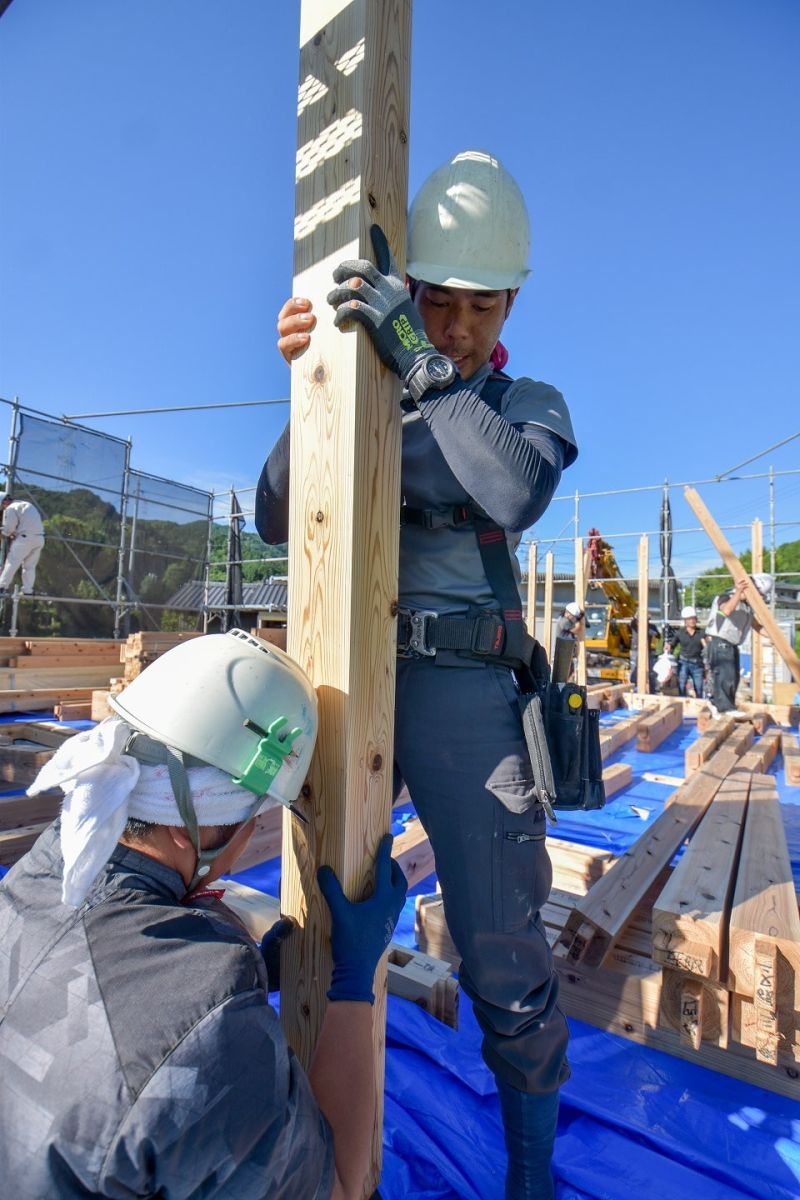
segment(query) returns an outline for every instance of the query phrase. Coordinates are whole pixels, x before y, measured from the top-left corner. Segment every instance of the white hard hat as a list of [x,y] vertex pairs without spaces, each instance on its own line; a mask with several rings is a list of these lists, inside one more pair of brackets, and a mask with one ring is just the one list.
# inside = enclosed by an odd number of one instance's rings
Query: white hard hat
[[407,272],[411,277],[433,284],[471,289],[503,290],[518,288],[529,274],[530,226],[525,202],[517,183],[496,158],[486,151],[469,150],[458,154],[431,174],[421,186],[412,203],[409,215]]
[[579,618],[583,615],[583,611],[578,603],[573,601],[566,604],[565,607],[565,611],[574,617]]
[[267,795],[290,807],[297,798],[310,765],[317,729],[317,705],[314,690],[301,669],[281,650],[236,628],[223,635],[212,634],[182,642],[155,660],[118,695],[109,698],[110,706],[131,726],[159,742],[230,774],[234,781],[257,795]]
[[695,607],[691,606],[684,606],[681,611],[681,619],[685,620],[692,617],[697,618],[697,611]]
[[768,574],[755,574],[751,577],[759,592],[765,600],[771,596],[773,584],[772,577]]

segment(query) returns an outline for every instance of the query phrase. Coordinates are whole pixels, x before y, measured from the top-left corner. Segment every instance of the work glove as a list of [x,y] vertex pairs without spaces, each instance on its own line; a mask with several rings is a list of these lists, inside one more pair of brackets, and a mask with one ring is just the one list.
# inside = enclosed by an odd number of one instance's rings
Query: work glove
[[331,936],[333,967],[328,999],[332,1001],[364,1001],[374,1004],[373,980],[377,964],[390,942],[406,897],[407,881],[401,868],[391,857],[393,837],[386,835],[381,841],[377,852],[374,891],[368,899],[354,903],[347,899],[335,874],[329,866],[321,866],[317,873],[318,884],[331,912],[332,923]]
[[260,946],[267,973],[269,989],[272,992],[280,990],[280,949],[282,944],[294,930],[296,923],[291,917],[281,917],[263,935]]
[[[411,298],[380,226],[373,224],[370,230],[377,266],[366,260],[352,260],[341,263],[333,272],[334,281],[340,285],[328,294],[327,300],[336,310],[334,324],[339,328],[348,321],[357,321],[364,325],[383,363],[406,384],[420,356],[436,351],[425,332],[422,319]],[[357,277],[363,281],[359,287],[350,286],[348,282]]]

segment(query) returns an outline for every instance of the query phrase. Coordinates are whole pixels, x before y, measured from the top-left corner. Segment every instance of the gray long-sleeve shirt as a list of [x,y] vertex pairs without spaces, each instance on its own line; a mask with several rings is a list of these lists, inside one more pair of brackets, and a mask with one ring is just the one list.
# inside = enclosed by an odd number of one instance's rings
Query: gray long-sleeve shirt
[[[445,513],[472,502],[506,530],[512,566],[519,580],[519,569],[515,552],[523,530],[536,521],[546,509],[558,484],[563,468],[574,461],[577,451],[569,414],[562,395],[549,385],[526,378],[514,379],[502,397],[499,414],[481,398],[481,389],[492,371],[488,364],[467,382],[459,380],[445,392],[431,392],[416,405],[404,404],[402,427],[402,490],[404,502],[411,507]],[[462,614],[472,607],[483,609],[499,607],[486,577],[472,524],[445,524],[432,530],[409,524],[400,527],[399,600],[401,607]],[[288,529],[289,463],[289,430],[287,426],[262,469],[256,496],[256,526],[265,543],[285,541]]]
[[61,862],[57,821],[0,883],[0,1177],[3,1194],[26,1200],[163,1197],[175,1200],[323,1200],[333,1187],[333,1137],[315,1102],[307,1078],[288,1049],[276,1015],[267,1001],[265,968],[259,950],[226,907],[217,901],[182,904],[185,887],[178,873],[133,850],[119,847],[80,910],[60,904]]

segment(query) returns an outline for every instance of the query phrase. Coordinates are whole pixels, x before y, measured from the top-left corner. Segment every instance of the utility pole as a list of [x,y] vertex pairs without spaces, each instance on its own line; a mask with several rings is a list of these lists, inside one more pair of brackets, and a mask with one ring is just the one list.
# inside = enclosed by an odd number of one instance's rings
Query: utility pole
[[[281,1017],[289,1042],[307,1066],[323,1019],[330,976],[329,915],[314,878],[319,864],[331,865],[350,899],[359,899],[370,886],[377,843],[391,824],[400,482],[400,383],[380,361],[363,330],[338,331],[327,301],[334,267],[344,260],[371,257],[370,225],[380,223],[403,269],[406,231],[411,0],[302,0],[301,17],[293,295],[311,298],[318,323],[309,350],[292,366],[289,562],[288,651],[312,679],[319,699],[319,743],[301,802],[308,824],[286,813],[283,840],[281,909],[300,925],[282,951]],[[385,1028],[386,964],[376,973],[374,1031],[377,1110],[369,1196],[376,1187],[380,1171]]]

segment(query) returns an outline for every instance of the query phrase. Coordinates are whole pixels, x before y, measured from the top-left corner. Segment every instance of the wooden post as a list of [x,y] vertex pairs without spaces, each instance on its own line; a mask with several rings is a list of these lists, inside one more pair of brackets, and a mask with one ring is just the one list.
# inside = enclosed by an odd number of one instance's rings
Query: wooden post
[[536,623],[536,606],[537,584],[536,578],[537,562],[537,543],[532,541],[529,545],[527,591],[527,602],[526,623],[528,632],[531,637],[535,637]]
[[[751,686],[753,703],[762,703],[764,698],[763,691],[763,645],[760,633],[753,629],[751,636]],[[762,522],[757,517],[752,524],[752,572],[756,574],[763,572],[763,539]]]
[[748,581],[749,585],[746,595],[746,599],[755,617],[790,670],[796,682],[800,685],[800,659],[787,641],[758,590],[751,582],[747,573],[711,514],[695,489],[687,486],[684,490],[685,499],[700,521],[714,546],[720,554],[735,583],[743,579]]
[[[585,577],[583,539],[578,536],[575,540],[575,599],[580,608],[584,610],[585,600]],[[576,681],[581,686],[586,686],[587,679],[586,670],[586,651],[585,638],[581,637],[577,643],[577,662]]]
[[549,661],[551,662],[552,640],[553,604],[554,556],[552,551],[548,551],[545,558],[545,575],[543,621],[543,635],[542,642]]
[[[337,331],[326,295],[333,285],[332,271],[342,260],[373,256],[368,229],[374,221],[381,224],[402,269],[405,257],[411,0],[302,0],[293,295],[311,298],[318,322],[309,351],[292,367],[288,649],[318,689],[320,724],[317,750],[301,803],[308,824],[286,814],[283,841],[282,911],[298,920],[299,928],[282,949],[281,1019],[289,1041],[301,1061],[308,1065],[324,1014],[330,977],[329,916],[314,879],[319,864],[331,864],[351,900],[369,888],[377,842],[391,825],[400,450],[400,383],[381,363],[363,330]],[[376,1187],[380,1168],[386,980],[385,960],[375,978],[376,1118],[369,1195]]]
[[639,693],[644,695],[649,693],[649,544],[647,535],[641,535],[638,551],[638,609],[637,618],[638,628],[637,677],[636,686]]

